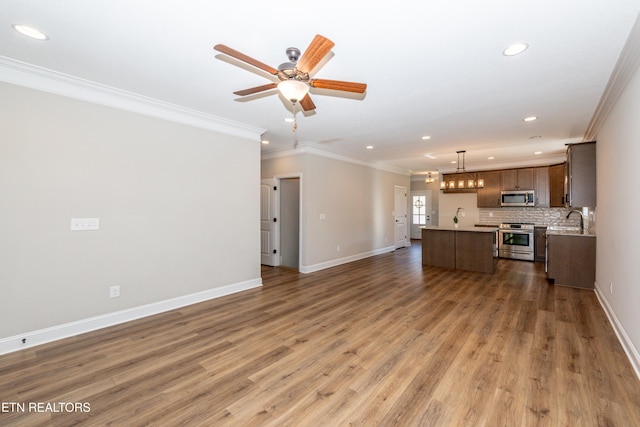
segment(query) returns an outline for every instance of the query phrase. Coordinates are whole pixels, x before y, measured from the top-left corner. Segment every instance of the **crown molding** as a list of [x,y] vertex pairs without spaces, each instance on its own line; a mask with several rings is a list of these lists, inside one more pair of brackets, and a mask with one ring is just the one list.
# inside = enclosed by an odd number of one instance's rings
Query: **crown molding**
[[640,15],[639,13],[633,26],[603,93],[585,134],[584,141],[592,141],[597,139],[597,135],[603,124],[616,104],[632,78],[640,66]]
[[23,62],[0,55],[0,81],[63,96],[169,121],[239,137],[258,141],[264,130],[256,127],[201,112],[97,83]]
[[262,153],[261,158],[263,160],[292,156],[302,154],[310,154],[342,161],[380,170],[407,176],[411,176],[411,171],[380,162],[371,162],[345,155],[317,148],[313,143],[304,142],[299,144],[294,148],[278,149],[266,151]]

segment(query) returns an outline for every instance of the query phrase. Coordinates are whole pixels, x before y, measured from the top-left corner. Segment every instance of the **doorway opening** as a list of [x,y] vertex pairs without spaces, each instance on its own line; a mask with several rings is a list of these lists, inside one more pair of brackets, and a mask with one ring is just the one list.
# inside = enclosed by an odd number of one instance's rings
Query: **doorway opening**
[[280,180],[280,253],[280,261],[279,265],[289,268],[299,270],[300,250],[300,178],[285,178]]
[[268,266],[279,266],[299,271],[301,260],[301,177],[297,176],[283,176],[270,179],[262,179],[261,184],[261,264]]

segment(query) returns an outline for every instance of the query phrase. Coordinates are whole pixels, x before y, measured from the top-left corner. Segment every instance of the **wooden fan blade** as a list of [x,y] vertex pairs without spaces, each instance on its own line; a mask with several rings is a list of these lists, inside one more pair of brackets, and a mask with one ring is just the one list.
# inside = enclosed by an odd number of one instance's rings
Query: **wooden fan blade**
[[310,73],[318,64],[331,50],[335,44],[330,40],[318,34],[314,38],[301,57],[298,61],[296,67],[298,70],[304,73]]
[[309,86],[316,88],[336,90],[350,92],[359,93],[363,93],[366,91],[367,85],[363,83],[350,82],[333,80],[321,79],[313,79],[309,81]]
[[242,53],[225,45],[218,44],[214,46],[214,50],[216,50],[255,67],[274,75],[278,75],[278,70],[268,65],[261,62]]
[[308,111],[313,110],[316,108],[308,93],[307,93],[304,98],[300,101],[300,104],[304,111]]
[[278,84],[274,83],[271,83],[263,85],[243,90],[232,92],[236,95],[240,96],[244,96],[276,88]]

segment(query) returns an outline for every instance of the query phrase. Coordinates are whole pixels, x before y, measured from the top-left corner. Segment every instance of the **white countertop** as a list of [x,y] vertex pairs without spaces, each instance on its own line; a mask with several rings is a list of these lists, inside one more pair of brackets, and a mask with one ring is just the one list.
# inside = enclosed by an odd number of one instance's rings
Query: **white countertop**
[[579,229],[557,228],[552,227],[548,227],[546,231],[547,235],[564,235],[569,236],[592,237],[596,237],[596,233],[589,233],[587,229],[582,234]]

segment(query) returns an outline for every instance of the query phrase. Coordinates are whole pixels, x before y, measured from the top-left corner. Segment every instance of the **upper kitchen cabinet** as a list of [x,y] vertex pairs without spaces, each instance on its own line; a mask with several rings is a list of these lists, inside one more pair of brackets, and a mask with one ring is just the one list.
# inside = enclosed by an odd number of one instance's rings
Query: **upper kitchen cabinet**
[[534,176],[535,184],[534,188],[535,194],[535,207],[549,207],[550,200],[549,197],[549,167],[538,167],[534,169]]
[[564,190],[565,163],[549,166],[549,207],[565,207],[564,198]]
[[477,208],[500,208],[501,206],[500,194],[501,190],[500,181],[500,171],[482,171],[477,173],[478,182],[483,181],[483,186],[477,189]]
[[565,185],[565,205],[571,207],[596,207],[596,144],[594,140],[593,142],[574,144],[569,144],[567,148],[567,155]]
[[501,171],[501,184],[502,190],[529,190],[534,189],[534,168],[525,168],[521,169],[510,169]]

